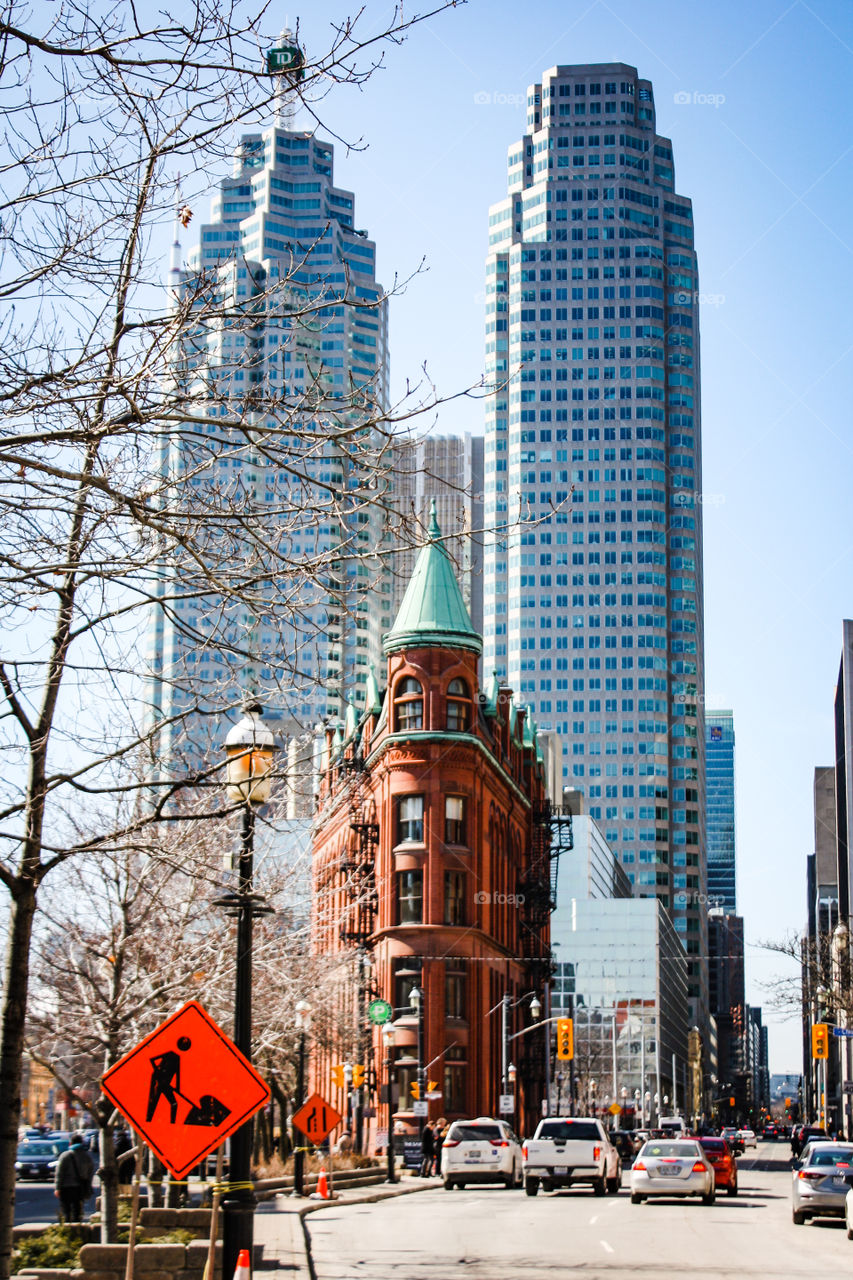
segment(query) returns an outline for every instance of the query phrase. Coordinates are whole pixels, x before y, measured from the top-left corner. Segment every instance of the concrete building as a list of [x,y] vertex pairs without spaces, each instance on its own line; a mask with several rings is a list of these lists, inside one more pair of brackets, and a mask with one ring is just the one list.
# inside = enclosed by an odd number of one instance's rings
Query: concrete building
[[[169,759],[207,760],[219,747],[223,717],[249,690],[262,702],[268,722],[283,738],[306,732],[324,715],[342,715],[347,699],[362,707],[370,665],[379,661],[381,634],[391,624],[390,595],[377,563],[370,560],[383,538],[372,505],[346,500],[366,477],[361,468],[370,450],[352,448],[354,427],[368,446],[371,416],[381,412],[387,397],[387,303],[375,273],[375,245],[357,225],[353,193],[334,185],[334,147],[310,133],[275,126],[239,139],[232,176],[224,180],[184,268],[174,262],[171,283],[176,298],[191,306],[179,377],[195,423],[163,440],[162,472],[215,502],[216,493],[244,493],[247,517],[263,523],[272,552],[303,566],[314,556],[323,567],[312,581],[295,566],[292,583],[284,572],[238,599],[206,591],[206,580],[180,559],[162,564],[149,644],[149,713],[164,726],[160,754]],[[229,582],[228,553],[212,539],[211,581]],[[265,431],[278,448],[272,456],[262,445]],[[281,448],[282,431],[290,438],[286,459]]]
[[707,848],[707,888],[709,905],[722,909],[726,914],[736,914],[736,815],[735,738],[733,714],[730,710],[713,711],[705,709],[706,753],[706,826]]
[[[567,1102],[574,1087],[576,1106],[601,1109],[619,1102],[626,1122],[652,1119],[675,1100],[686,1106],[688,1083],[687,965],[684,951],[663,904],[653,899],[633,899],[629,880],[591,816],[573,817],[573,849],[561,854],[557,880],[556,909],[550,922],[555,965],[552,1012],[574,1017],[575,1058],[570,1071],[564,1070],[559,1092]],[[559,1109],[561,1099],[555,1089],[554,1106]]]
[[494,393],[487,402],[485,475],[486,548],[485,668],[506,676],[533,709],[542,731],[555,730],[565,742],[564,779],[587,793],[590,809],[640,897],[657,897],[670,913],[687,955],[691,1023],[707,1019],[705,879],[705,767],[698,279],[690,200],[676,192],[671,141],[657,132],[652,84],[625,63],[553,66],[528,91],[526,133],[509,147],[506,197],[490,207],[486,285],[486,368]]
[[717,1117],[724,1122],[747,1118],[753,1102],[749,1040],[750,1024],[745,992],[744,936],[742,917],[714,909],[709,914],[709,988],[711,1013],[715,1020],[717,1031]]
[[[345,728],[326,734],[314,840],[314,949],[339,967],[339,996],[325,1050],[314,1054],[312,1070],[325,1096],[346,1106],[331,1084],[331,1066],[348,1058],[380,1071],[385,1051],[379,1031],[366,1021],[366,992],[385,998],[392,1007],[395,1037],[390,1084],[394,1123],[416,1134],[413,1091],[421,1068],[440,1096],[429,1103],[431,1118],[498,1114],[499,1095],[511,1092],[500,1005],[509,996],[507,1037],[531,1024],[532,995],[543,1004],[549,972],[550,867],[543,764],[532,719],[497,680],[481,687],[477,669],[482,642],[471,621],[434,515],[392,630],[384,637],[386,689],[382,695],[372,679],[362,717],[349,708]],[[512,1043],[518,1126],[531,1130],[539,1116],[547,1072],[546,1036],[541,1030]],[[371,1128],[365,1143],[376,1145],[376,1131]]]
[[[424,541],[433,503],[460,586],[475,629],[481,635],[483,628],[483,474],[484,444],[482,436],[462,435],[429,435],[395,446],[394,492],[396,505],[403,519],[413,523],[407,541],[415,543]],[[418,552],[416,545],[395,553],[390,565],[392,605],[396,613],[411,577]]]
[[851,909],[851,886],[853,882],[853,851],[851,847],[851,826],[853,822],[853,621],[845,620],[842,627],[842,648],[835,700],[835,772],[836,830],[839,898],[839,913],[842,920],[849,920]]

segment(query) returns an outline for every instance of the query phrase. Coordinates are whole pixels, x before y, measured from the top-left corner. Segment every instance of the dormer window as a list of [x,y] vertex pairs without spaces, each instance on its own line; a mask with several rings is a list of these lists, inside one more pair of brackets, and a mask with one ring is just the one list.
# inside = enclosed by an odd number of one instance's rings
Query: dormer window
[[396,687],[394,702],[395,712],[395,726],[397,731],[402,732],[420,729],[423,727],[423,692],[421,684],[414,677],[404,677]]
[[447,695],[446,725],[447,731],[458,732],[466,732],[470,723],[470,700],[469,693],[466,683],[461,679],[455,678],[448,684]]

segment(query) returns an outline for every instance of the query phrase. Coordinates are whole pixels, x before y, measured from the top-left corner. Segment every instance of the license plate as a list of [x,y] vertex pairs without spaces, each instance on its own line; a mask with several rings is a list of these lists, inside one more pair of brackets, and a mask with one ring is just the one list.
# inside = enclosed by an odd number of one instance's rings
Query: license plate
[[832,1180],[834,1185],[840,1187],[846,1187],[848,1184],[846,1178],[842,1176],[835,1176]]
[[479,1161],[481,1158],[481,1153],[478,1151],[474,1151],[466,1154],[465,1158],[467,1162],[475,1161]]
[[566,1175],[568,1172],[568,1166],[555,1166],[554,1171],[555,1175]]
[[662,1176],[678,1176],[681,1171],[680,1166],[662,1165],[658,1167],[658,1174]]

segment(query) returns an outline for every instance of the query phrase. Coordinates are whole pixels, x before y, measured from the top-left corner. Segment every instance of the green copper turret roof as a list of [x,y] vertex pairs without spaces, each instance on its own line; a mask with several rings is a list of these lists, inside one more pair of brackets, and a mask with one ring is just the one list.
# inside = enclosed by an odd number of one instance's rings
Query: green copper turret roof
[[458,647],[471,650],[478,654],[482,653],[482,640],[474,628],[454,572],[453,563],[440,540],[441,534],[432,502],[428,530],[429,540],[421,549],[392,630],[384,637],[383,648],[386,655],[404,648],[424,646]]
[[365,716],[370,715],[377,715],[381,712],[382,706],[382,701],[379,690],[374,665],[371,664],[368,674],[365,689],[365,708],[364,712]]

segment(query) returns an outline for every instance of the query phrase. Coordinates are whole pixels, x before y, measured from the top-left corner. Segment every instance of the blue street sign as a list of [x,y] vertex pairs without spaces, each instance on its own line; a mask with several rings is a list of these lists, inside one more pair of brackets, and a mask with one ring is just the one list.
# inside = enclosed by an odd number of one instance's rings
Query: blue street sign
[[840,1038],[853,1038],[853,1029],[834,1027],[833,1026],[832,1031],[833,1036]]

